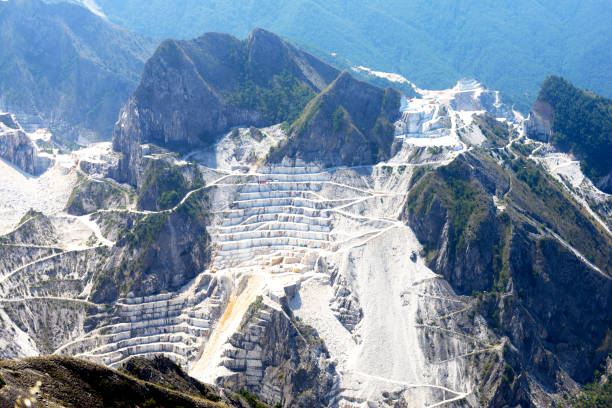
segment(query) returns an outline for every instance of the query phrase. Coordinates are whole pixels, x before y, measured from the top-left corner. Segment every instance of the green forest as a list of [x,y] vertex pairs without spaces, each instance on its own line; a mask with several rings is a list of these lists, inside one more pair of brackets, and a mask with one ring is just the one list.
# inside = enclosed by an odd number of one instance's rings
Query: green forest
[[544,81],[538,100],[550,104],[553,109],[553,133],[552,142],[561,150],[575,154],[580,159],[583,172],[595,182],[612,172],[612,100],[598,96],[590,92],[579,89],[563,78],[555,76],[550,76]]

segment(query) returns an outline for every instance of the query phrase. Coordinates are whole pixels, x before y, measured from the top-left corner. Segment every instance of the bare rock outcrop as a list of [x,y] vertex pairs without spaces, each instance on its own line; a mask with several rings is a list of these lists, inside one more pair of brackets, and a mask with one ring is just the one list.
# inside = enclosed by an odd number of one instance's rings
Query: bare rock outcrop
[[535,140],[538,140],[546,143],[548,142],[552,132],[552,107],[547,102],[537,100],[534,105],[525,124],[527,136]]
[[394,136],[394,122],[399,115],[400,93],[392,88],[383,89],[358,80],[351,76],[347,71],[343,71],[332,84],[309,103],[292,127],[289,139],[271,152],[269,160],[273,162],[281,162],[285,156],[301,160],[317,162],[327,166],[372,164],[390,157]]
[[335,79],[338,74],[337,70],[289,44],[270,32],[255,28],[243,42],[228,34],[208,33],[189,41],[166,40],[159,47],[151,59],[146,63],[140,85],[123,108],[115,127],[113,143],[114,149],[123,153],[118,175],[133,184],[139,183],[142,155],[139,145],[149,142],[178,150],[213,144],[219,135],[235,126],[265,126],[294,119],[308,101]]
[[27,173],[35,175],[41,173],[48,166],[48,162],[38,158],[36,148],[19,124],[11,114],[7,113],[0,113],[0,158],[5,159]]
[[[241,330],[229,338],[233,348],[227,350],[222,364],[235,373],[219,380],[222,386],[232,389],[245,389],[259,396],[269,403],[285,406],[326,407],[336,376],[335,365],[330,361],[327,349],[315,330],[295,318],[288,307],[278,309],[269,305],[260,297],[250,307],[241,325]],[[286,297],[281,300],[286,304]]]

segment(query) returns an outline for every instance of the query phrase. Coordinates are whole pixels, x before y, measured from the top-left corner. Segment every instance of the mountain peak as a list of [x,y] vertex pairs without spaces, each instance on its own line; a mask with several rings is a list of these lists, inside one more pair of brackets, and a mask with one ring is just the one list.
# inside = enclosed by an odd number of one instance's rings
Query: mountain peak
[[[137,159],[141,155],[136,151],[139,144],[149,142],[181,150],[213,144],[221,134],[235,126],[266,126],[285,121],[292,122],[311,99],[337,77],[338,70],[287,43],[271,32],[255,28],[243,42],[228,34],[206,33],[193,40],[169,40],[162,43],[154,55],[146,64],[140,84],[121,112],[115,129],[114,146],[125,154],[124,164]],[[137,164],[133,163],[121,173],[131,173],[130,182],[137,183],[136,170]],[[278,100],[287,102],[279,105]]]
[[269,158],[273,162],[279,161],[286,157],[297,158],[307,161],[315,161],[327,166],[372,164],[390,156],[394,132],[393,120],[399,114],[400,100],[400,93],[390,88],[382,89],[356,79],[347,71],[343,71],[334,81],[305,108],[301,115],[292,126],[290,138],[279,148],[275,149]]
[[263,39],[267,38],[281,40],[280,36],[270,31],[260,27],[254,27],[249,33],[247,37],[247,42],[252,41],[259,39]]

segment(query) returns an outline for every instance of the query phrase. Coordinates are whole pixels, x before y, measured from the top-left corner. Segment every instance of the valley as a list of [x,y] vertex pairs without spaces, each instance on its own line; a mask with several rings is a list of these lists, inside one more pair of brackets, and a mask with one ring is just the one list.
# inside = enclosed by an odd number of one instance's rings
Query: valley
[[[141,363],[147,372],[171,369],[183,379],[183,370],[198,384],[214,384],[226,403],[237,407],[252,396],[271,406],[337,407],[558,406],[569,404],[612,350],[610,339],[612,296],[612,197],[584,175],[579,158],[555,145],[546,114],[525,117],[503,102],[502,95],[469,78],[446,90],[421,90],[401,76],[359,67],[362,71],[413,87],[416,97],[365,83],[322,62],[263,29],[256,29],[244,40],[213,32],[192,40],[165,40],[145,66],[141,83],[120,111],[111,142],[75,144],[48,130],[25,131],[11,114],[3,114],[0,142],[8,146],[0,171],[0,359],[49,356],[0,365],[0,373],[10,375],[11,387],[22,386],[13,365],[27,364],[31,373],[62,366],[66,373],[90,370],[112,379],[102,385],[114,387],[118,378],[140,393],[152,385],[124,378],[117,372]],[[284,103],[277,110],[268,105],[271,95]],[[37,161],[47,166],[34,175]]]

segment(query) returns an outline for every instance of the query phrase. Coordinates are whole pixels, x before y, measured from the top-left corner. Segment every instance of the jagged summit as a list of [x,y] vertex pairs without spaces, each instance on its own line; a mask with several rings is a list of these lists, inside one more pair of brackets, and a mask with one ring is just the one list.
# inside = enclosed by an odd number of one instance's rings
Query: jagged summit
[[242,41],[228,34],[208,33],[189,41],[165,40],[146,64],[140,84],[121,112],[114,134],[114,149],[125,153],[119,174],[133,183],[138,182],[139,144],[149,142],[180,149],[209,145],[215,142],[220,134],[235,126],[246,125],[264,126],[294,120],[308,101],[335,79],[338,74],[337,70],[289,44],[277,36],[263,29],[255,29]]
[[[252,407],[261,405],[320,408],[566,406],[611,351],[612,293],[612,197],[597,189],[572,156],[528,135],[523,117],[475,80],[463,80],[451,89],[432,91],[414,88],[407,95],[360,81],[313,58],[268,31],[256,29],[243,40],[222,33],[207,33],[190,41],[164,40],[146,66],[142,81],[122,111],[115,132],[115,155],[109,143],[66,147],[46,132],[25,134],[56,163],[40,177],[30,177],[1,160],[0,243],[0,359],[55,354],[51,357],[0,363],[0,408],[6,395],[11,404],[31,379],[46,378],[41,391],[70,390],[65,406],[110,406],[117,395],[129,406],[213,405],[162,390],[104,367],[56,355],[63,354],[126,370],[131,376],[206,399],[214,392],[220,404],[232,405],[238,391]],[[558,115],[583,127],[585,113],[567,108],[567,88],[547,86],[547,103],[553,108],[551,141],[559,137]],[[580,153],[581,133],[567,132],[570,153]],[[0,130],[18,132],[18,122],[0,114]],[[584,107],[607,107],[583,92],[577,94]],[[227,397],[198,381],[228,388]],[[378,76],[399,79],[391,73],[375,72]]]
[[[74,191],[63,198],[66,214],[49,216],[31,212],[19,222],[20,227],[0,239],[0,291],[6,316],[0,319],[0,355],[10,357],[51,353],[75,356],[118,368],[135,356],[151,359],[132,366],[132,374],[149,381],[166,369],[162,384],[177,386],[194,384],[166,364],[154,363],[159,353],[182,365],[193,378],[254,394],[271,405],[321,407],[486,406],[526,406],[568,403],[610,350],[608,337],[612,294],[609,229],[611,200],[581,176],[579,163],[548,145],[525,136],[522,116],[513,115],[496,94],[473,83],[406,99],[398,110],[396,91],[380,89],[356,80],[344,72],[313,98],[289,126],[239,127],[219,136],[218,143],[179,157],[158,146],[133,144],[142,155],[142,183],[135,187],[105,178],[105,156],[73,152],[82,159],[75,171]],[[378,142],[389,156],[373,158],[364,140]],[[243,44],[226,35],[209,34],[198,40]],[[169,41],[164,55],[183,55],[181,42]],[[377,133],[375,129],[393,121],[392,133]],[[336,166],[333,151],[349,165]],[[192,59],[179,62],[193,68]]]
[[399,116],[400,100],[401,94],[392,88],[382,89],[355,79],[347,71],[343,71],[328,88],[311,101],[293,125],[288,140],[272,152],[270,161],[279,161],[286,157],[293,157],[308,161],[316,161],[328,166],[333,165],[350,165],[374,163],[389,157],[394,137],[393,121]]

